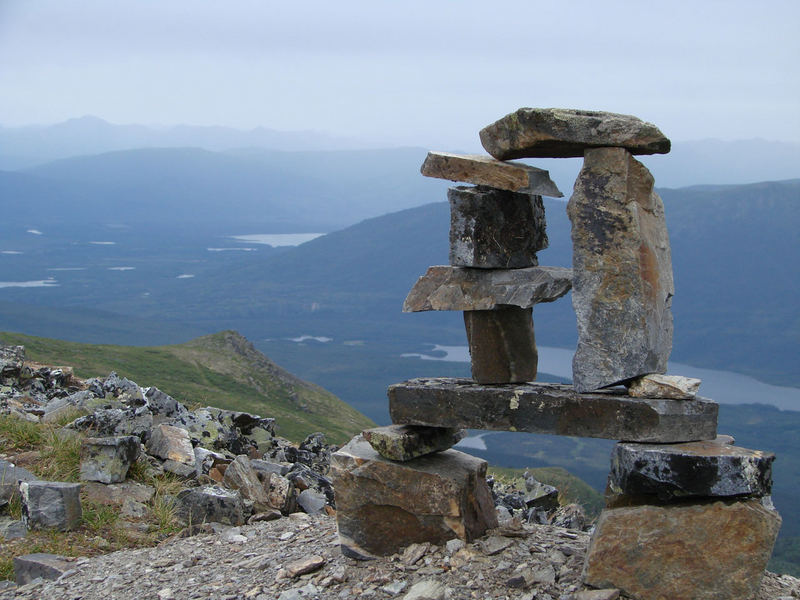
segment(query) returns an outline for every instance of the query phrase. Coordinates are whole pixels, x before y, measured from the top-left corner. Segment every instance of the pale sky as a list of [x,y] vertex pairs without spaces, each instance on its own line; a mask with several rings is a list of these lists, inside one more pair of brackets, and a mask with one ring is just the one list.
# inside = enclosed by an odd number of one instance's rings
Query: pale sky
[[467,149],[476,145],[478,129],[521,106],[584,108],[633,114],[658,125],[672,140],[760,138],[800,143],[800,1],[747,1],[487,1],[383,0],[275,2],[266,0],[0,0],[0,125],[47,124],[89,114],[117,123],[225,125],[245,129],[260,126],[283,130],[314,130],[371,140],[382,145],[398,144]]

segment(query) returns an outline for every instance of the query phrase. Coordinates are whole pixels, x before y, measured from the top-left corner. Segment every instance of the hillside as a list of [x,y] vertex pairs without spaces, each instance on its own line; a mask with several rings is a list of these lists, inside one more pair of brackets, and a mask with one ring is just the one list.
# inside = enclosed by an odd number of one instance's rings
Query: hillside
[[112,371],[135,381],[147,381],[186,405],[209,405],[231,410],[238,410],[278,419],[278,434],[297,442],[314,431],[324,431],[332,443],[341,444],[363,429],[372,425],[371,421],[319,386],[305,382],[276,365],[236,332],[225,331],[177,345],[153,347],[141,347],[79,344],[18,334],[0,333],[0,343],[25,346],[28,357],[38,363],[72,365],[79,377],[105,376]]

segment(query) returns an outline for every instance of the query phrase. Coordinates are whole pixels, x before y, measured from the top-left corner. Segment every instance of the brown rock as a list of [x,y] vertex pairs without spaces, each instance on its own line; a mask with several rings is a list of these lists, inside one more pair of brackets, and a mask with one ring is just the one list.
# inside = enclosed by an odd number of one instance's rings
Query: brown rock
[[599,518],[588,549],[583,574],[584,583],[596,587],[619,588],[625,594],[641,600],[672,600],[679,598],[706,600],[725,598],[751,598],[756,594],[780,526],[781,519],[774,509],[766,508],[757,499],[737,502],[708,502],[704,503],[605,509]]
[[429,152],[420,170],[424,176],[474,184],[515,192],[554,197],[564,197],[550,177],[548,171],[520,163],[498,161],[482,155],[463,155],[441,152]]
[[392,385],[388,389],[390,415],[393,423],[472,429],[527,432],[645,442],[669,443],[713,439],[716,435],[718,404],[699,397],[693,402],[664,399],[655,400],[631,398],[622,390],[606,390],[589,394],[577,394],[571,385],[547,383],[528,383],[516,385],[480,385],[469,379],[449,378],[420,378]]
[[701,383],[700,379],[671,375],[649,374],[632,380],[626,383],[629,395],[636,397],[655,398],[694,399]]
[[401,463],[383,458],[359,435],[331,457],[331,472],[336,495],[337,521],[342,552],[349,556],[361,558],[392,554],[414,543],[444,544],[448,540],[458,537],[470,542],[498,524],[486,480],[486,462],[452,449]]
[[170,460],[187,465],[195,466],[195,456],[188,432],[186,429],[164,424],[160,424],[153,428],[151,435],[146,444],[147,452],[152,455],[166,460]]
[[466,432],[460,429],[412,426],[406,425],[392,425],[362,431],[363,436],[382,457],[397,461],[407,461],[424,455],[449,449],[465,437]]
[[465,311],[464,318],[471,359],[471,371],[474,381],[483,384],[521,383],[536,380],[538,360],[532,317],[532,309],[509,306],[497,310]]
[[494,157],[500,160],[528,157],[581,157],[586,149],[600,147],[622,147],[636,155],[660,153],[669,153],[671,143],[658,128],[633,116],[599,111],[550,108],[521,108],[481,130],[480,136],[483,147]]
[[403,312],[414,312],[432,310],[459,310],[463,311],[492,310],[504,305],[529,308],[538,303],[551,302],[565,295],[571,289],[572,271],[568,268],[539,266],[517,269],[478,269],[447,266],[431,266],[410,291],[403,305]]
[[674,292],[670,252],[662,201],[653,190],[653,177],[645,167],[621,147],[586,150],[584,163],[567,208],[572,227],[573,257],[573,301],[578,327],[578,345],[573,362],[573,383],[577,391],[586,392],[615,384],[641,375],[665,372],[672,345],[672,322],[671,303]]
[[471,187],[461,186],[448,189],[451,214],[449,262],[454,266],[499,269],[525,268],[538,265],[536,252],[547,247],[548,243],[545,227],[545,214],[541,197],[483,187]]
[[239,490],[243,498],[253,501],[256,511],[262,511],[275,507],[271,505],[267,490],[258,477],[257,473],[250,464],[250,460],[245,455],[240,455],[226,467],[222,482],[227,488]]
[[313,555],[288,564],[283,567],[289,577],[298,577],[301,575],[313,572],[319,569],[326,564],[327,560],[323,557],[318,555]]

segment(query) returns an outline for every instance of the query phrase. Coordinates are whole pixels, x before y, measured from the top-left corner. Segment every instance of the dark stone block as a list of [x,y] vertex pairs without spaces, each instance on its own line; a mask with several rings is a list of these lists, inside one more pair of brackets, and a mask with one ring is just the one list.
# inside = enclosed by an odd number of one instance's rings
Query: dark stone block
[[532,309],[508,306],[496,310],[464,311],[464,318],[471,359],[471,373],[475,381],[482,384],[503,383],[518,383],[536,380],[538,360],[532,317]]

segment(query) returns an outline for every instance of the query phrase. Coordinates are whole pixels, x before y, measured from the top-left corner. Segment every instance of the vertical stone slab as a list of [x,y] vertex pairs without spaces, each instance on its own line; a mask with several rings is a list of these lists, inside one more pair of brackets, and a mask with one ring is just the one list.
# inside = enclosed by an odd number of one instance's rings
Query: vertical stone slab
[[472,377],[477,383],[486,384],[521,383],[535,380],[537,374],[538,360],[532,316],[532,308],[519,308],[512,305],[494,310],[464,311],[464,319],[470,352]]
[[583,165],[567,208],[572,227],[573,255],[573,305],[577,316],[578,346],[573,362],[573,381],[576,391],[584,393],[649,373],[664,373],[671,350],[673,329],[671,303],[674,292],[670,249],[661,198],[653,191],[653,178],[649,171],[624,148],[598,148],[586,150]]
[[525,268],[538,265],[536,252],[547,247],[548,241],[545,229],[545,214],[541,196],[507,191],[481,186],[476,187],[461,186],[448,189],[448,198],[451,210],[450,247],[450,264],[454,266],[499,269]]

